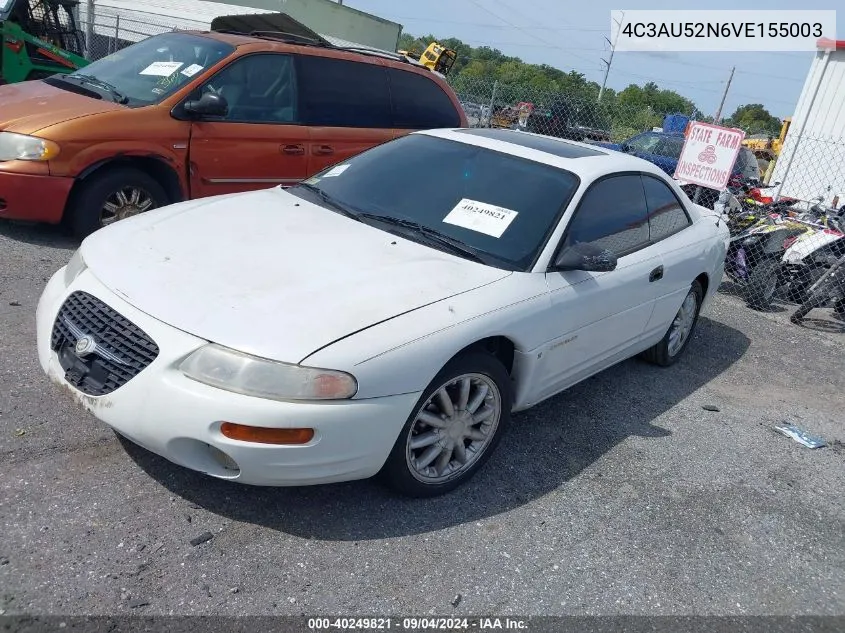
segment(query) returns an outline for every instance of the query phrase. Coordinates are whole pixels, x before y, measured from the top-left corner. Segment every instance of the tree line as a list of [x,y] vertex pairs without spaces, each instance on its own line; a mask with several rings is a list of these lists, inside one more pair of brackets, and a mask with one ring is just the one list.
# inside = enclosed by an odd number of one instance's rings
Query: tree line
[[[590,104],[590,115],[595,125],[605,125],[612,129],[614,138],[624,138],[639,131],[662,125],[664,114],[682,113],[701,121],[713,122],[713,118],[700,111],[692,100],[673,90],[661,88],[653,81],[640,85],[632,83],[620,91],[606,88],[598,102],[600,86],[597,82],[588,80],[583,73],[572,70],[568,72],[545,64],[531,64],[487,46],[473,47],[456,38],[439,38],[434,35],[418,37],[405,33],[400,36],[398,49],[422,53],[431,42],[435,41],[456,51],[457,58],[449,77],[450,83],[463,100],[488,105],[493,97],[492,88],[496,83],[495,107],[501,107],[522,101],[542,105],[561,96],[581,104]],[[782,123],[761,104],[748,104],[740,107],[729,117],[723,120],[721,124],[743,128],[748,134],[778,135]]]

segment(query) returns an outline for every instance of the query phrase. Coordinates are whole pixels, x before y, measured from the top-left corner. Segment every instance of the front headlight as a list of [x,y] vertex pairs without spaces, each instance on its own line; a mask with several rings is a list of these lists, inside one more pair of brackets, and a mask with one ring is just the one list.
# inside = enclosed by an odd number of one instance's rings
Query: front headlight
[[59,146],[54,142],[36,137],[8,132],[0,132],[0,162],[14,160],[37,161],[45,161],[55,158],[59,152]]
[[87,267],[87,266],[81,254],[81,249],[77,249],[66,266],[64,276],[65,286],[69,286]]
[[357,391],[357,382],[353,376],[340,371],[306,367],[264,359],[214,344],[209,344],[194,352],[181,363],[180,369],[187,377],[208,385],[240,394],[276,400],[327,400],[350,399]]

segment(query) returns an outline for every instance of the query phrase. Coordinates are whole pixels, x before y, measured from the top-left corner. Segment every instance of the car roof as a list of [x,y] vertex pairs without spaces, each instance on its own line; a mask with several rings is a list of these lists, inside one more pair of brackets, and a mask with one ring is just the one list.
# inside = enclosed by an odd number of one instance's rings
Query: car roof
[[560,168],[574,173],[586,181],[590,181],[609,172],[637,171],[666,176],[663,171],[650,162],[624,153],[608,150],[591,144],[567,140],[515,130],[478,128],[480,129],[446,129],[419,131],[414,133],[442,138],[485,148]]
[[348,59],[386,65],[404,70],[410,70],[435,79],[440,79],[439,75],[420,63],[411,61],[397,54],[368,47],[354,48],[345,48],[341,46],[324,46],[268,37],[220,31],[180,31],[183,33],[202,36],[227,43],[238,48],[245,48],[247,52],[258,52],[262,51],[277,52],[302,52],[314,51],[315,55]]

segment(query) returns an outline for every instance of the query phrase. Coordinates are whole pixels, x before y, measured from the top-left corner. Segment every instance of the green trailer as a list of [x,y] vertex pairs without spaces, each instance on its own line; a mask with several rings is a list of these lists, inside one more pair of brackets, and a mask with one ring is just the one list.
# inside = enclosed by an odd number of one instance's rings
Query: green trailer
[[77,26],[75,15],[79,0],[0,0],[0,83],[14,83],[41,78],[58,73],[69,73],[90,63],[83,56],[83,35]]

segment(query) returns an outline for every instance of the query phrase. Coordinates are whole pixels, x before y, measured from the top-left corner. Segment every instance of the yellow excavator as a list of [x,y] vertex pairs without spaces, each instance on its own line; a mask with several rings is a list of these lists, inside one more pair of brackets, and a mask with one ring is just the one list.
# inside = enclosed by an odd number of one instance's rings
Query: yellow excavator
[[[776,138],[766,135],[753,135],[745,138],[742,144],[753,152],[757,159],[761,174],[771,175],[770,174],[776,160],[780,153],[792,120],[791,116],[783,119],[779,136]],[[766,183],[768,178],[763,178]]]
[[419,62],[431,70],[439,73],[445,76],[449,73],[457,58],[457,54],[455,50],[446,47],[436,42],[431,42],[422,54],[414,50],[399,50],[398,53]]

